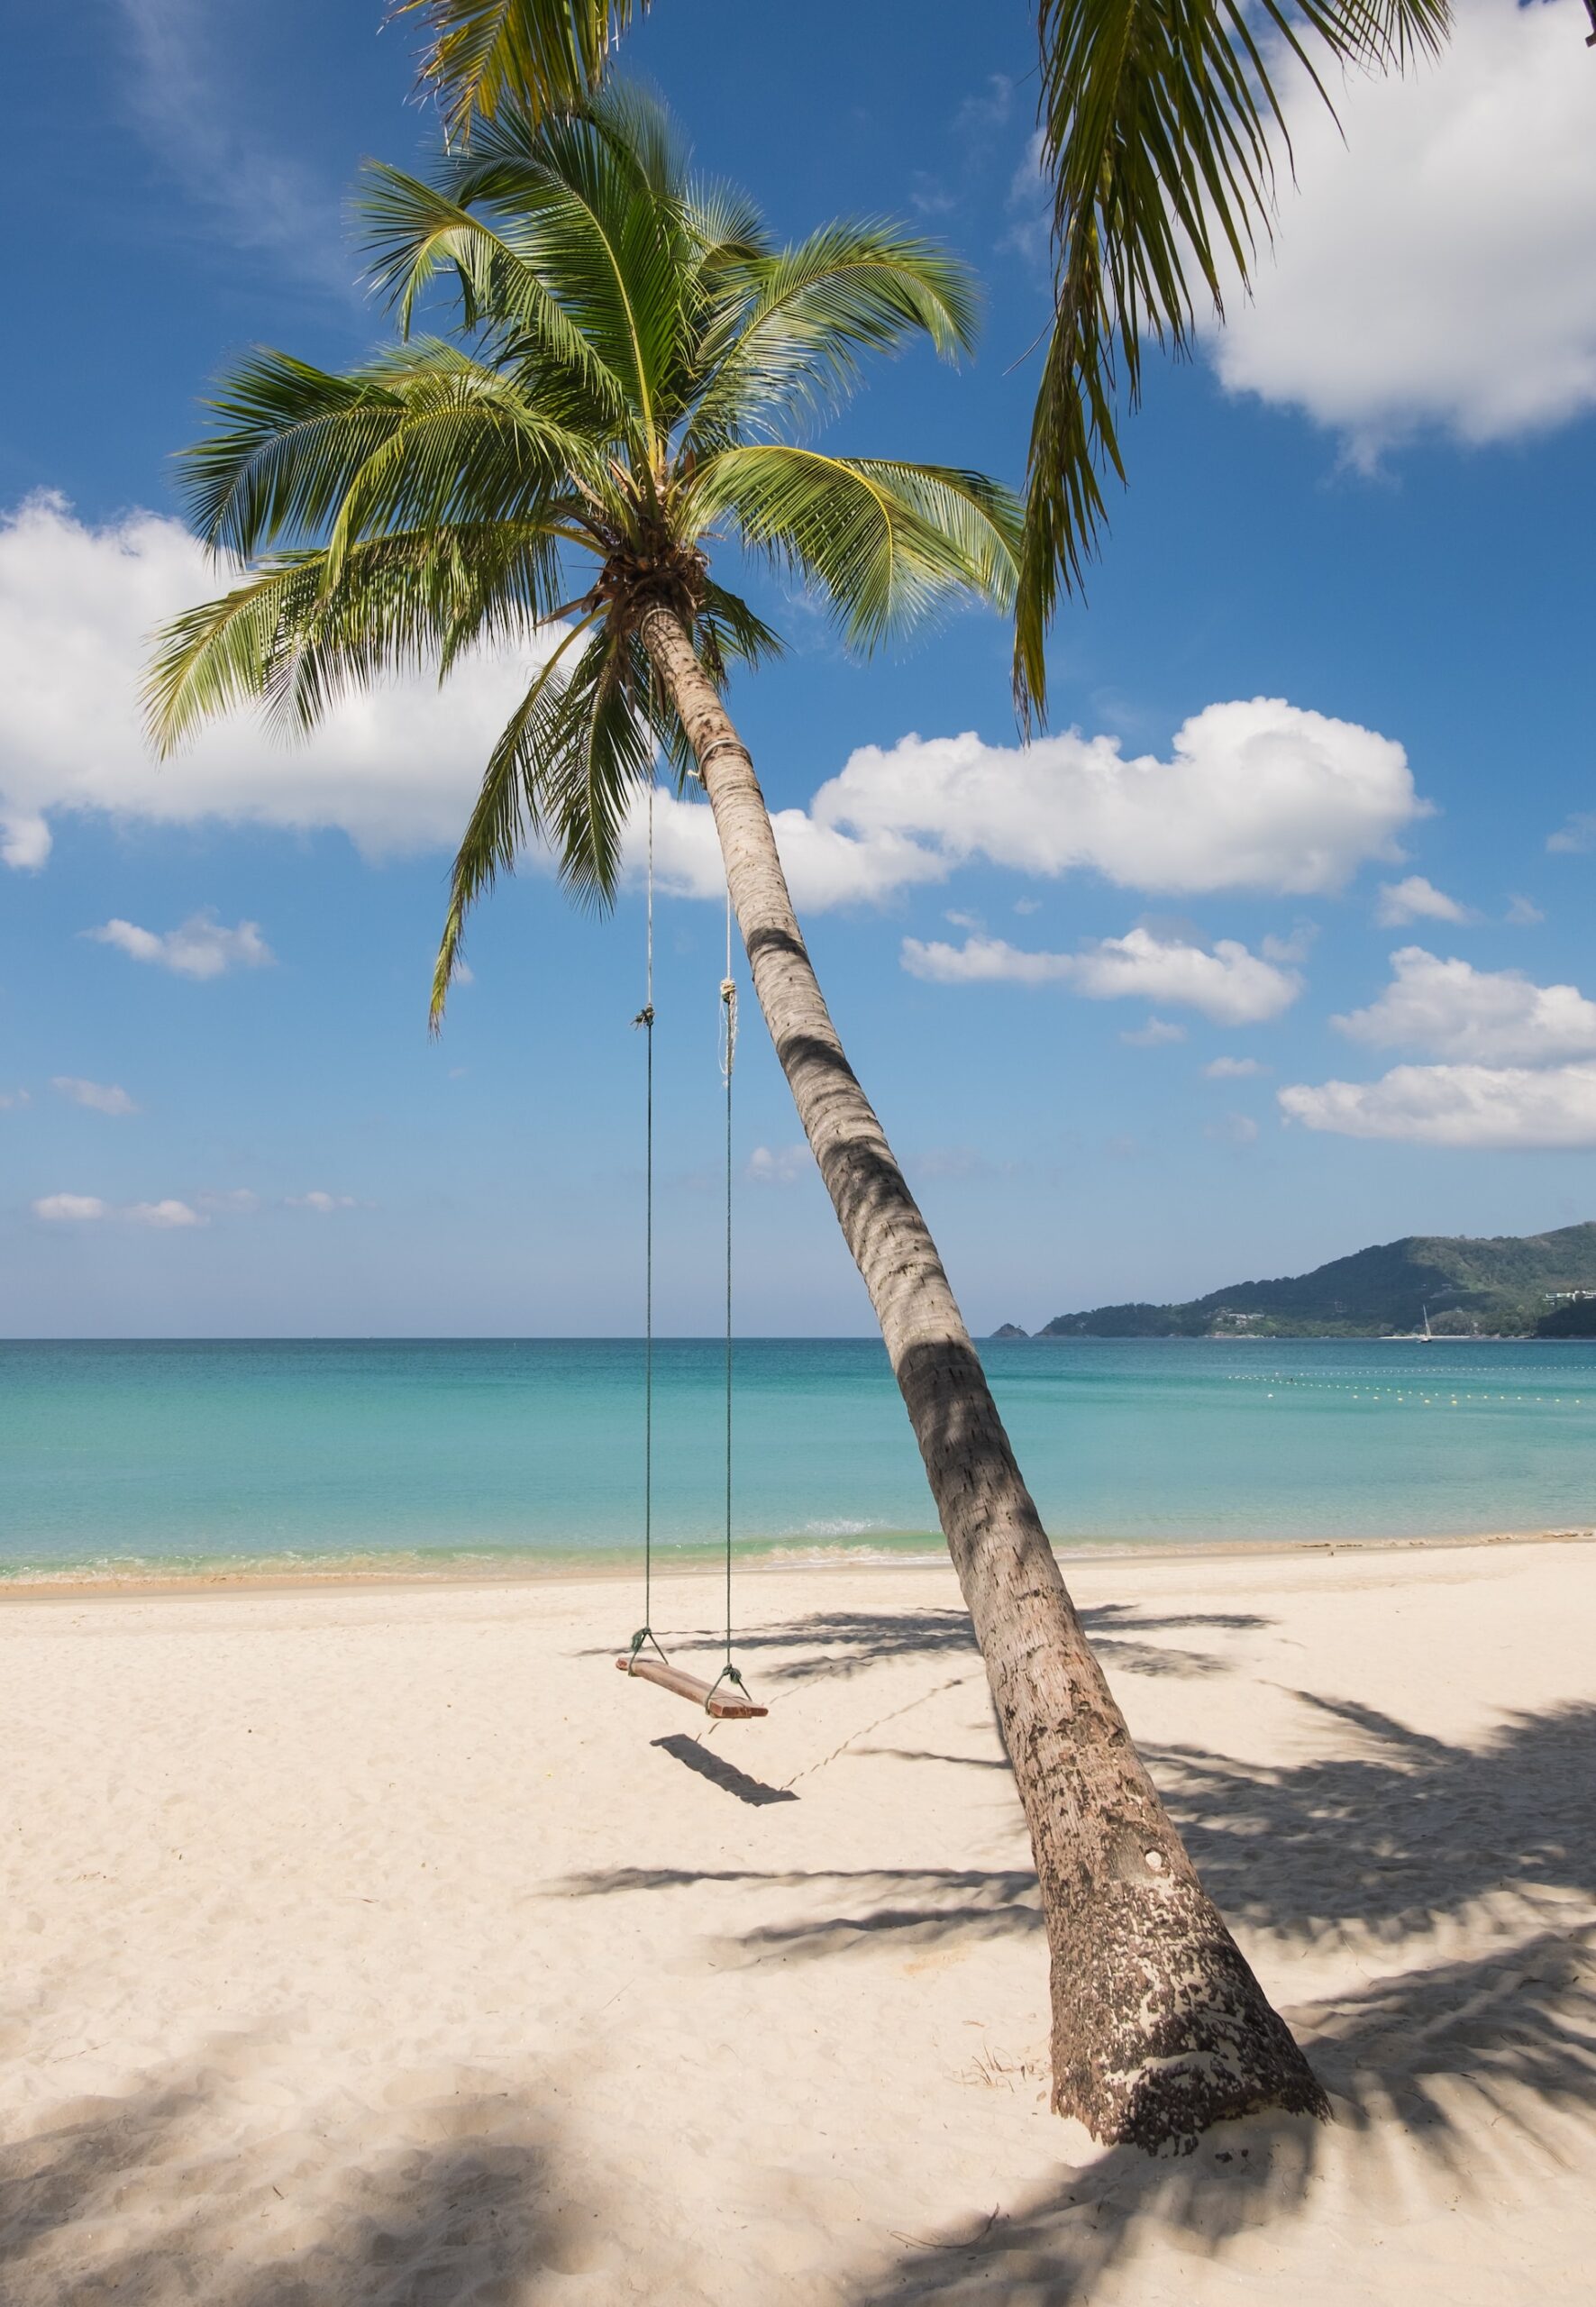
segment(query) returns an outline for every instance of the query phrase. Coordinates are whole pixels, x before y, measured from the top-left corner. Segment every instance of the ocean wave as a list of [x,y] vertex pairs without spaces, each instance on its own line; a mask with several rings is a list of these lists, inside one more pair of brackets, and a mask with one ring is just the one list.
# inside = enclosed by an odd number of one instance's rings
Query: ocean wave
[[789,1544],[761,1548],[752,1559],[752,1566],[787,1568],[822,1568],[842,1564],[893,1566],[946,1561],[945,1549],[920,1538],[905,1538],[898,1546],[824,1544],[803,1546]]

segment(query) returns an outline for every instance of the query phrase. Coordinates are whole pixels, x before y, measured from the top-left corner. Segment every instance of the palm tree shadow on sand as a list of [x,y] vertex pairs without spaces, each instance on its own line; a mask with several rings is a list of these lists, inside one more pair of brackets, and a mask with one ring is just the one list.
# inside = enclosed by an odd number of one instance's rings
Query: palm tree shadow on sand
[[[1338,1719],[1357,1741],[1353,1754],[1271,1772],[1188,1749],[1150,1756],[1187,1843],[1224,1911],[1290,1946],[1343,1940],[1417,1957],[1354,1992],[1291,2010],[1292,2025],[1335,2102],[1334,2127],[1259,2120],[1209,2137],[1188,2163],[1161,2163],[1119,2149],[999,2216],[975,2218],[944,2236],[914,2240],[850,2294],[856,2307],[1000,2297],[1059,2306],[1089,2298],[1100,2276],[1159,2235],[1199,2256],[1263,2221],[1290,2222],[1333,2160],[1348,2165],[1363,2190],[1398,2192],[1388,2166],[1394,2150],[1427,2161],[1460,2202],[1478,2192],[1481,2141],[1492,2185],[1500,2157],[1528,2147],[1564,2156],[1577,2130],[1596,2147],[1596,1705],[1573,1705],[1513,1718],[1477,1749],[1424,1737],[1373,1710],[1303,1695],[1304,1704]],[[1502,1935],[1495,1948],[1465,1959],[1424,1960],[1438,1929],[1467,1912],[1494,1916]]]
[[465,2089],[450,2105],[451,2139],[361,2157],[317,2134],[316,2153],[294,2165],[250,2156],[233,2183],[218,2185],[217,2127],[227,2119],[220,2080],[204,2064],[151,2076],[135,2093],[78,2103],[69,2122],[0,2146],[0,2287],[7,2307],[100,2307],[113,2300],[143,2307],[203,2301],[205,2307],[446,2307],[446,2302],[534,2297],[540,2274],[558,2296],[567,2275],[588,2264],[593,2216],[576,2201],[546,2120],[502,2094],[473,2099]]
[[[737,1631],[735,1650],[759,1658],[761,1681],[774,1685],[803,1687],[824,1679],[845,1682],[892,1660],[949,1654],[980,1660],[969,1615],[960,1607],[932,1606],[906,1609],[834,1609],[811,1612],[784,1622]],[[1202,1676],[1227,1671],[1227,1662],[1210,1652],[1151,1639],[1175,1631],[1252,1631],[1264,1629],[1272,1621],[1255,1613],[1233,1611],[1154,1612],[1133,1604],[1109,1603],[1081,1609],[1079,1615],[1097,1653],[1109,1669],[1149,1674]],[[678,1635],[672,1646],[686,1653],[717,1650],[725,1640],[722,1632],[705,1626]],[[612,1646],[579,1652],[582,1656],[611,1656]]]
[[[1261,2119],[1208,2136],[1188,2161],[1159,2161],[1118,2149],[1003,2210],[984,2209],[938,2234],[903,2238],[901,2255],[865,2274],[844,2294],[854,2307],[999,2298],[1051,2307],[1088,2300],[1103,2274],[1163,2236],[1190,2253],[1216,2253],[1245,2229],[1298,2218],[1314,2184],[1337,2163],[1369,2193],[1399,2193],[1391,2159],[1418,2157],[1461,2202],[1485,2185],[1474,2168],[1513,2150],[1596,2147],[1596,1706],[1578,1703],[1510,1718],[1477,1747],[1428,1738],[1372,1710],[1299,1692],[1302,1705],[1339,1723],[1351,1751],[1274,1770],[1184,1747],[1149,1755],[1179,1827],[1223,1910],[1288,1954],[1344,1945],[1380,1962],[1382,1974],[1330,1998],[1291,2007],[1291,2022],[1336,2104],[1334,2126]],[[871,1951],[1042,1933],[1034,1878],[1026,1869],[889,1869],[827,1873],[632,1869],[574,1878],[566,1896],[688,1895],[702,1881],[734,1879],[800,1892],[803,1910],[712,1943],[717,1964],[869,1959]],[[1487,1950],[1436,1960],[1441,1935],[1465,1918]],[[968,1759],[925,1754],[926,1767]]]

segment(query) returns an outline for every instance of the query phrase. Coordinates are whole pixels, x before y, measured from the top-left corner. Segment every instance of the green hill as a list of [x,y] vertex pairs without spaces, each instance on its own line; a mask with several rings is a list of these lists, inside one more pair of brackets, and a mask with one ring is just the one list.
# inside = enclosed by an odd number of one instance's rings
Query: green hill
[[1596,1336],[1596,1301],[1580,1293],[1596,1293],[1596,1223],[1583,1223],[1534,1236],[1486,1238],[1413,1236],[1362,1250],[1300,1276],[1236,1283],[1186,1303],[1108,1306],[1054,1318],[1038,1336],[1376,1336],[1421,1329],[1427,1306],[1432,1329],[1438,1335]]

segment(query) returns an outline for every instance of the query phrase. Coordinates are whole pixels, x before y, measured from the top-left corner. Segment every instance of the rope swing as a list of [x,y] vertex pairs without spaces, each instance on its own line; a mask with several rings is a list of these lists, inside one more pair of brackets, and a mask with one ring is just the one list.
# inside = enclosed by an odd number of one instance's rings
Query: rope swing
[[726,897],[725,973],[719,988],[720,1071],[725,1091],[725,1309],[724,1659],[718,1675],[709,1684],[672,1666],[652,1625],[653,1374],[654,1138],[654,784],[651,778],[647,805],[645,1003],[633,1022],[643,1030],[645,1056],[643,1480],[644,1621],[633,1636],[628,1655],[615,1662],[620,1671],[686,1697],[716,1719],[764,1717],[769,1710],[752,1701],[733,1655],[733,1447],[734,1393],[733,1261],[734,1236],[734,1080],[737,1030],[737,991],[733,971],[733,911],[729,889]]

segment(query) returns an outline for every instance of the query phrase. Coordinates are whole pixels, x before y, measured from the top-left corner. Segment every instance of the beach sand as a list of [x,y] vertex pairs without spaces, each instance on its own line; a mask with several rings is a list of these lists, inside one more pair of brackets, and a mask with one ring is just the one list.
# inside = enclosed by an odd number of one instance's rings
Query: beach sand
[[[615,1582],[8,1598],[0,1607],[0,2295],[10,2307],[322,2307],[567,2302],[1548,2302],[1591,2297],[1596,2278],[1596,1546],[1538,1545],[1108,1559],[1069,1567],[1113,1682],[1209,1885],[1334,2095],[1336,2122],[1230,2125],[1182,2161],[1104,2151],[1045,2110],[1046,1962],[1025,1834],[950,1571],[912,1566],[755,1573],[741,1581],[742,1658],[771,1719],[721,1727],[613,1670],[638,1604]],[[656,1621],[705,1632],[718,1601],[712,1580],[661,1581]]]

